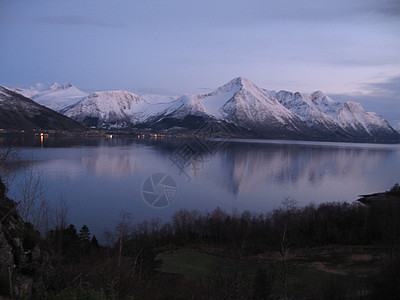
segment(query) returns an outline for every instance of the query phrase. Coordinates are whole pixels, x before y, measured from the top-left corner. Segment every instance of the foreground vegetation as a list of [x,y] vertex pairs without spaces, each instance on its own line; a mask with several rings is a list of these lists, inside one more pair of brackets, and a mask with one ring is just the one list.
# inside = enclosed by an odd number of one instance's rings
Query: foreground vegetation
[[[330,203],[300,207],[291,199],[284,199],[281,208],[266,214],[256,214],[249,212],[229,214],[219,208],[207,213],[183,210],[176,212],[169,223],[163,224],[158,219],[132,225],[130,214],[122,212],[114,232],[104,232],[101,246],[86,225],[79,230],[66,222],[65,211],[59,210],[56,215],[55,227],[40,234],[28,220],[23,220],[16,211],[18,205],[6,196],[6,187],[0,184],[0,215],[3,240],[11,247],[1,246],[0,250],[7,254],[7,249],[12,252],[14,268],[5,259],[0,261],[0,295],[4,297],[23,297],[22,282],[31,282],[33,299],[274,299],[278,298],[371,299],[400,299],[400,200],[374,202],[369,205],[357,203]],[[392,189],[392,196],[400,196],[397,186]]]

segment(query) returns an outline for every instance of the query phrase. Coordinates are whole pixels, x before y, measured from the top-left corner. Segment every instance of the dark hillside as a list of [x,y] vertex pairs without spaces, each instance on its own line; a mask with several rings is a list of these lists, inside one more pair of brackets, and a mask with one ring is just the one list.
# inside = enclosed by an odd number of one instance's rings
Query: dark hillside
[[4,87],[0,86],[0,129],[6,130],[8,129],[29,131],[35,129],[70,131],[83,131],[87,130],[84,126],[77,122],[50,109],[40,105],[33,101]]

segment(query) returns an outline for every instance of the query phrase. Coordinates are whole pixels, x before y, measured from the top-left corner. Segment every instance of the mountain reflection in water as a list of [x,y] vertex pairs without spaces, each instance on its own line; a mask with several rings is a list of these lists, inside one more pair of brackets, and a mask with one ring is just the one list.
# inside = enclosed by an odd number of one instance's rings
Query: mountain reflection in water
[[[79,227],[86,223],[98,236],[106,227],[113,229],[120,210],[131,211],[136,222],[157,217],[167,221],[174,212],[182,208],[209,211],[219,206],[229,212],[235,209],[242,211],[247,209],[259,213],[265,213],[279,206],[284,197],[292,197],[302,205],[332,201],[355,201],[359,195],[387,190],[395,183],[400,181],[400,145],[384,145],[274,141],[231,141],[221,150],[212,154],[203,152],[194,173],[189,166],[185,171],[190,177],[190,181],[177,166],[173,164],[171,158],[185,141],[180,139],[157,140],[117,139],[109,140],[99,139],[91,141],[55,142],[46,141],[43,149],[34,145],[18,148],[17,153],[6,165],[6,169],[12,173],[14,178],[10,193],[11,197],[18,198],[17,187],[27,166],[31,165],[34,169],[42,172],[42,178],[47,187],[46,197],[53,203],[62,196],[69,206],[70,222]],[[157,172],[161,172],[171,175],[177,183],[177,195],[175,200],[169,207],[154,209],[144,202],[141,193],[142,185],[148,176]]]

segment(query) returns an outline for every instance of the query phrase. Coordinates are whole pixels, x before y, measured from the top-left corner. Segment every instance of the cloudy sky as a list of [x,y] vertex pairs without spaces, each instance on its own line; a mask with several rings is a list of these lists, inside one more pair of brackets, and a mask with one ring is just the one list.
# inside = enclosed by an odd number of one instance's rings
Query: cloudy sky
[[8,86],[28,86],[38,82],[69,82],[86,92],[115,89],[122,89],[140,93],[155,93],[170,94],[195,93],[215,88],[238,76],[242,76],[269,90],[284,90],[307,92],[321,90],[341,100],[349,99],[359,101],[369,110],[377,111],[392,121],[400,118],[400,0],[319,0],[203,0],[199,1],[181,0],[125,0],[65,1],[0,0],[0,84]]

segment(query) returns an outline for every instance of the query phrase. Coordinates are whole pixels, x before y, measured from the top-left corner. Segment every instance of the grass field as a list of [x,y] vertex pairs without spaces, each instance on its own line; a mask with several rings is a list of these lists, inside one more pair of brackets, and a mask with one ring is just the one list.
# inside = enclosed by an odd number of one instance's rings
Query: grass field
[[[339,248],[309,249],[297,250],[288,254],[287,293],[292,297],[317,297],[324,294],[329,295],[333,293],[339,296],[354,293],[361,294],[366,288],[366,276],[372,273],[382,260],[383,249],[360,247],[341,247]],[[180,249],[172,252],[168,252],[158,255],[162,262],[161,272],[180,274],[187,278],[210,280],[225,278],[232,281],[234,271],[238,273],[241,280],[254,281],[257,270],[264,270],[274,276],[273,285],[274,295],[283,295],[282,281],[283,267],[281,259],[277,253],[267,253],[260,256],[246,257],[234,259],[211,253],[204,253],[204,250]],[[251,285],[251,281],[245,284]]]
[[163,254],[158,258],[162,259],[162,264],[161,271],[167,273],[176,273],[184,275],[185,277],[196,278],[202,278],[209,277],[211,271],[214,263],[216,262],[217,258],[213,256],[194,251],[186,250],[179,251],[171,252]]

